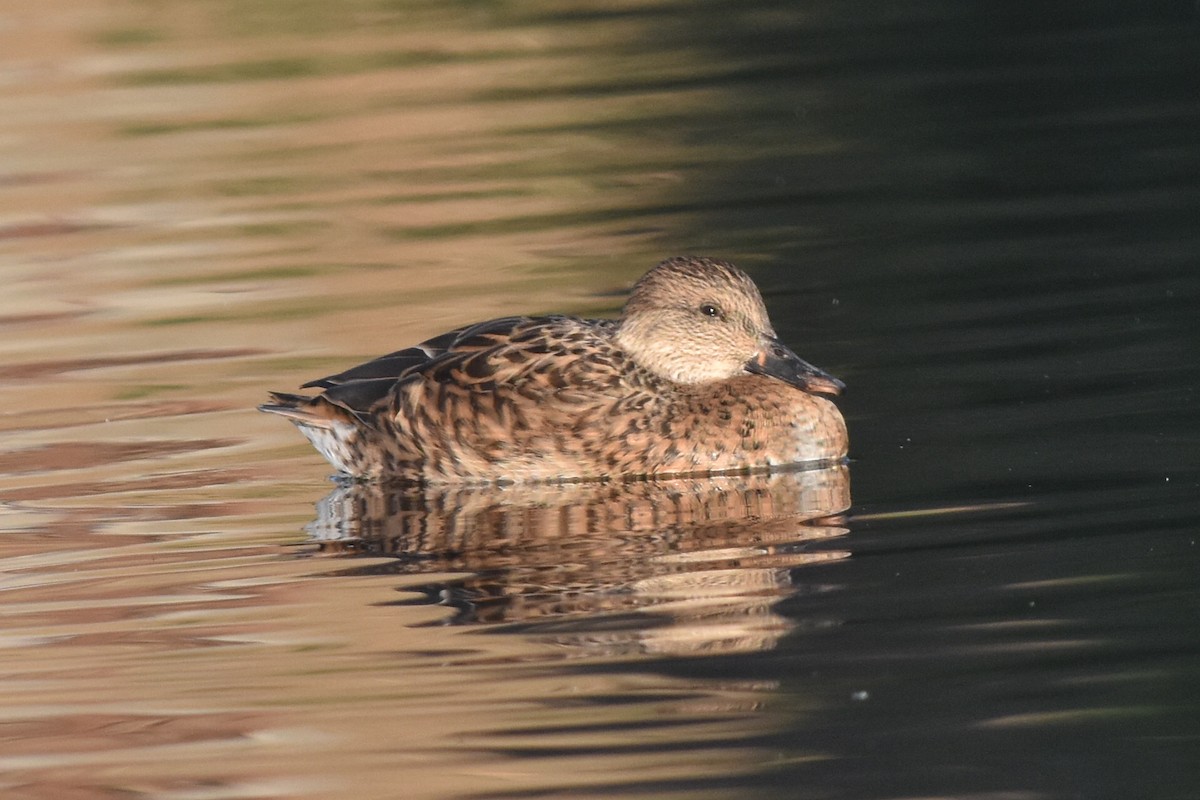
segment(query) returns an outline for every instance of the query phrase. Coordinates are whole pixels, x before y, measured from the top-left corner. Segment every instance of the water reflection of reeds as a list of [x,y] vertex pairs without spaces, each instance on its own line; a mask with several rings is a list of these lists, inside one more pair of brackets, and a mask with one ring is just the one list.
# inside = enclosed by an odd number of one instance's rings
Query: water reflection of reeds
[[[684,653],[766,650],[799,622],[779,616],[773,609],[779,599],[822,587],[796,582],[795,568],[847,557],[847,550],[829,548],[827,540],[845,535],[839,516],[850,504],[848,467],[839,466],[762,475],[642,482],[439,489],[357,483],[341,485],[317,504],[318,515],[308,530],[326,549],[394,558],[385,569],[400,575],[439,574],[422,588],[429,599],[455,609],[451,622],[490,624],[609,652],[639,651]],[[338,572],[379,574],[379,565]],[[468,575],[446,580],[445,572]]]

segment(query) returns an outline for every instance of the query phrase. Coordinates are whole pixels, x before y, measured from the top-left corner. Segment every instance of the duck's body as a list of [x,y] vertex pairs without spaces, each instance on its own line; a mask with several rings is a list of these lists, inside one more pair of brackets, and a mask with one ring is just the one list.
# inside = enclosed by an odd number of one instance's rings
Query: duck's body
[[278,393],[261,410],[286,415],[338,470],[359,478],[391,478],[432,482],[569,480],[735,471],[844,458],[848,449],[843,417],[831,402],[810,392],[837,393],[842,384],[798,358],[774,339],[759,293],[747,276],[731,265],[706,259],[674,259],[661,263],[637,284],[620,320],[588,320],[571,317],[504,318],[462,328],[307,385],[325,390],[315,397]]

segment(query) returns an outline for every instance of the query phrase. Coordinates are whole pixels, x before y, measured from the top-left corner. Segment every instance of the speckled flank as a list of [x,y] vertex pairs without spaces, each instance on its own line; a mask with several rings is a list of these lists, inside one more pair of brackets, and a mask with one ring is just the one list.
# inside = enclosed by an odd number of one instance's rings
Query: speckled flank
[[825,396],[841,390],[840,382],[797,357],[776,340],[759,293],[747,275],[729,264],[708,259],[678,258],[663,262],[638,281],[619,321],[587,320],[562,316],[538,318],[510,317],[465,327],[307,385],[324,390],[316,397],[273,392],[274,402],[259,408],[288,417],[338,470],[360,478],[394,478],[433,482],[540,481],[736,471],[843,458],[847,452],[847,432],[840,412]]

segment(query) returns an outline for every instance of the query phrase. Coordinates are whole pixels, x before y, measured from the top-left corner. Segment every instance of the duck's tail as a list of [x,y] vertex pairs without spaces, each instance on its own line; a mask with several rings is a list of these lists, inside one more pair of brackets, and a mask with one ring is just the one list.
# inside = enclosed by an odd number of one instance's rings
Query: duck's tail
[[324,401],[322,397],[280,392],[269,392],[274,402],[259,405],[258,410],[268,413],[278,414],[301,426],[317,428],[327,430],[331,429],[335,421],[345,421],[345,412],[330,403]]
[[296,425],[299,430],[330,463],[340,471],[358,478],[377,477],[381,471],[383,448],[379,446],[379,438],[373,434],[373,427],[364,424],[356,414],[331,401],[323,395],[311,396],[279,392],[270,392],[273,402],[258,406],[259,410],[283,416]]

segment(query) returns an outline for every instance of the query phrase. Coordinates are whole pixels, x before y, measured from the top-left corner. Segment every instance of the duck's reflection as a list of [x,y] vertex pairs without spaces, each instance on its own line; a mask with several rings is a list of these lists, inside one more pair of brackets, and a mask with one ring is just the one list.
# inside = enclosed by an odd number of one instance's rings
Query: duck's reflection
[[[759,475],[621,483],[438,489],[356,483],[341,485],[318,503],[318,516],[308,530],[325,548],[394,557],[394,573],[470,573],[461,579],[433,581],[423,589],[433,598],[455,609],[451,622],[491,623],[610,651],[636,650],[677,653],[722,652],[766,649],[801,622],[774,614],[773,606],[784,597],[825,587],[800,581],[797,567],[844,558],[849,553],[828,542],[847,533],[838,515],[850,505],[848,468],[840,464],[823,468]],[[376,565],[361,571],[380,572]]]

